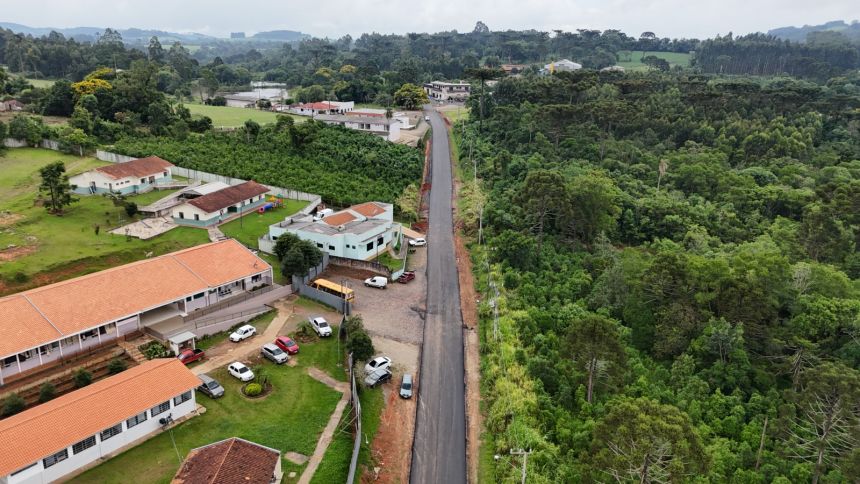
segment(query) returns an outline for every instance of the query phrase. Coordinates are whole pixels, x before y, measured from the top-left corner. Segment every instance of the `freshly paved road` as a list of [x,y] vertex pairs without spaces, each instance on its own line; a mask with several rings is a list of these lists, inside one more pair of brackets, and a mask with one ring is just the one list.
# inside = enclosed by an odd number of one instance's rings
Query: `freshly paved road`
[[431,182],[427,264],[427,311],[423,340],[422,359],[418,383],[418,406],[410,482],[414,484],[454,484],[466,482],[464,354],[457,267],[453,237],[452,196],[452,175],[448,136],[444,122],[437,112],[429,111],[434,135],[432,139]]

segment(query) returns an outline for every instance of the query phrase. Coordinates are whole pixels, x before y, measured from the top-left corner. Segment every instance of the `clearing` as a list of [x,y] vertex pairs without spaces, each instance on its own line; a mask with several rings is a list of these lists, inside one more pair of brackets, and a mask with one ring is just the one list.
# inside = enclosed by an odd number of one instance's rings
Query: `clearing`
[[[212,119],[213,126],[217,128],[228,127],[239,127],[244,125],[245,121],[250,119],[262,124],[274,123],[278,114],[285,114],[246,108],[221,106],[213,106],[198,104],[184,104],[193,115],[198,115],[207,116]],[[306,118],[293,115],[289,115],[297,122],[303,122]]]
[[646,64],[642,63],[641,58],[652,55],[667,60],[672,68],[677,65],[685,68],[690,66],[691,54],[687,53],[660,52],[658,51],[621,51],[617,53],[618,61],[618,65],[623,67],[627,70],[634,71],[646,71],[650,68]]

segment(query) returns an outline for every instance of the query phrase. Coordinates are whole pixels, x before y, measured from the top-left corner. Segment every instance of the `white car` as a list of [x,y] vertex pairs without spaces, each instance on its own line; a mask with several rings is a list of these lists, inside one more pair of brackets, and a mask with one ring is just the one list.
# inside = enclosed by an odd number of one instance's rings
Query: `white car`
[[388,279],[382,276],[375,276],[365,280],[364,283],[365,286],[378,288],[382,289],[386,289],[388,281]]
[[232,362],[228,367],[228,372],[233,376],[241,381],[245,382],[250,381],[254,379],[254,374],[250,368],[240,362]]
[[427,245],[427,242],[425,238],[416,238],[414,239],[410,239],[408,242],[409,245],[413,247],[422,247]]
[[430,121],[430,117],[428,116],[426,116],[425,115],[424,120],[428,122]]
[[314,330],[319,337],[328,337],[332,335],[332,331],[331,327],[326,320],[322,317],[316,316],[318,317],[310,317],[309,321]]
[[248,338],[256,334],[256,327],[249,325],[243,325],[235,331],[231,333],[229,337],[230,341],[234,342],[238,342]]
[[389,357],[382,356],[378,356],[372,360],[367,363],[364,369],[366,374],[369,374],[375,371],[385,369],[390,369],[392,361]]

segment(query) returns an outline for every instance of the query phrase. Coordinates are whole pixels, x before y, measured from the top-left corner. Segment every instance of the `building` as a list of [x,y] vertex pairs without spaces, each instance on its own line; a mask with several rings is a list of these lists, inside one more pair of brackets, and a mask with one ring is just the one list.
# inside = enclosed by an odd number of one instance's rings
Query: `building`
[[174,222],[181,225],[204,227],[215,225],[240,215],[254,210],[265,203],[265,194],[269,192],[269,188],[254,181],[248,181],[243,183],[211,192],[189,200],[176,206],[172,210],[172,217]]
[[622,66],[618,65],[614,65],[612,66],[608,66],[601,69],[600,68],[600,72],[615,72],[624,73],[626,69]]
[[4,112],[8,111],[17,112],[23,111],[25,105],[21,102],[15,99],[12,99],[4,101],[0,101],[0,112]]
[[191,450],[172,481],[173,484],[213,484],[280,483],[283,476],[280,451],[239,438],[234,437]]
[[148,192],[158,185],[171,183],[173,181],[171,171],[173,164],[156,156],[152,156],[121,163],[116,163],[106,166],[100,167],[72,177],[68,180],[75,187],[73,191],[78,194],[85,195],[100,194],[113,192],[123,194]]
[[446,101],[464,101],[469,97],[470,93],[471,85],[468,83],[460,81],[453,83],[439,81],[435,81],[424,85],[424,89],[428,96],[431,100]]
[[117,339],[150,328],[156,329],[159,324],[266,285],[273,284],[272,268],[237,241],[228,239],[140,261],[0,298],[0,387],[33,373],[56,366],[68,359],[102,347],[115,344]]
[[[359,108],[346,113],[344,113],[348,116],[371,117],[385,117],[387,110],[385,109]],[[400,129],[412,129],[414,126],[410,124],[410,117],[404,112],[393,111],[391,118],[400,121]]]
[[527,70],[530,66],[527,64],[502,64],[500,67],[502,71],[504,71],[506,75],[511,76],[515,76],[522,73]]
[[171,358],[151,360],[0,421],[0,482],[7,484],[41,484],[67,478],[102,459],[108,458],[161,432],[168,424],[194,415],[196,404],[194,389],[200,384],[199,379],[177,359]]
[[387,118],[384,116],[365,116],[343,115],[318,115],[313,119],[329,124],[342,126],[347,128],[372,134],[379,136],[389,141],[397,142],[400,138],[401,119]]
[[251,108],[255,108],[258,98],[250,95],[236,94],[229,94],[224,96],[226,102],[226,106],[228,107]]
[[563,59],[559,61],[555,61],[545,65],[539,72],[543,75],[550,75],[556,72],[569,72],[579,70],[583,67],[580,63],[573,62],[567,59]]
[[311,241],[321,250],[332,256],[361,260],[370,260],[385,252],[396,238],[399,225],[393,222],[393,205],[379,202],[366,202],[331,214],[318,221],[314,221],[310,215],[294,219],[290,217],[283,222],[269,226],[269,233],[260,240],[260,249],[266,252],[272,253],[277,238],[285,233],[292,233],[302,239]]
[[289,112],[300,115],[311,116],[323,115],[330,114],[334,115],[339,114],[344,114],[354,110],[354,102],[324,101],[320,102],[295,104],[288,107]]

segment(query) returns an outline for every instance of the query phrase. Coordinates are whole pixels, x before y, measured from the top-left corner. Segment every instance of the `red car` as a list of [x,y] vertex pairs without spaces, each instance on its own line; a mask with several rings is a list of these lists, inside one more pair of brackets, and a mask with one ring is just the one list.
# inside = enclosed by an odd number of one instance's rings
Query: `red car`
[[405,271],[402,275],[398,277],[397,281],[404,284],[409,282],[415,279],[415,272],[413,271]]
[[278,336],[275,341],[275,343],[277,346],[291,355],[297,354],[299,351],[299,347],[297,343],[289,337],[285,336]]
[[205,352],[200,349],[185,349],[180,352],[177,357],[183,364],[187,365],[195,361],[202,360],[205,356]]

